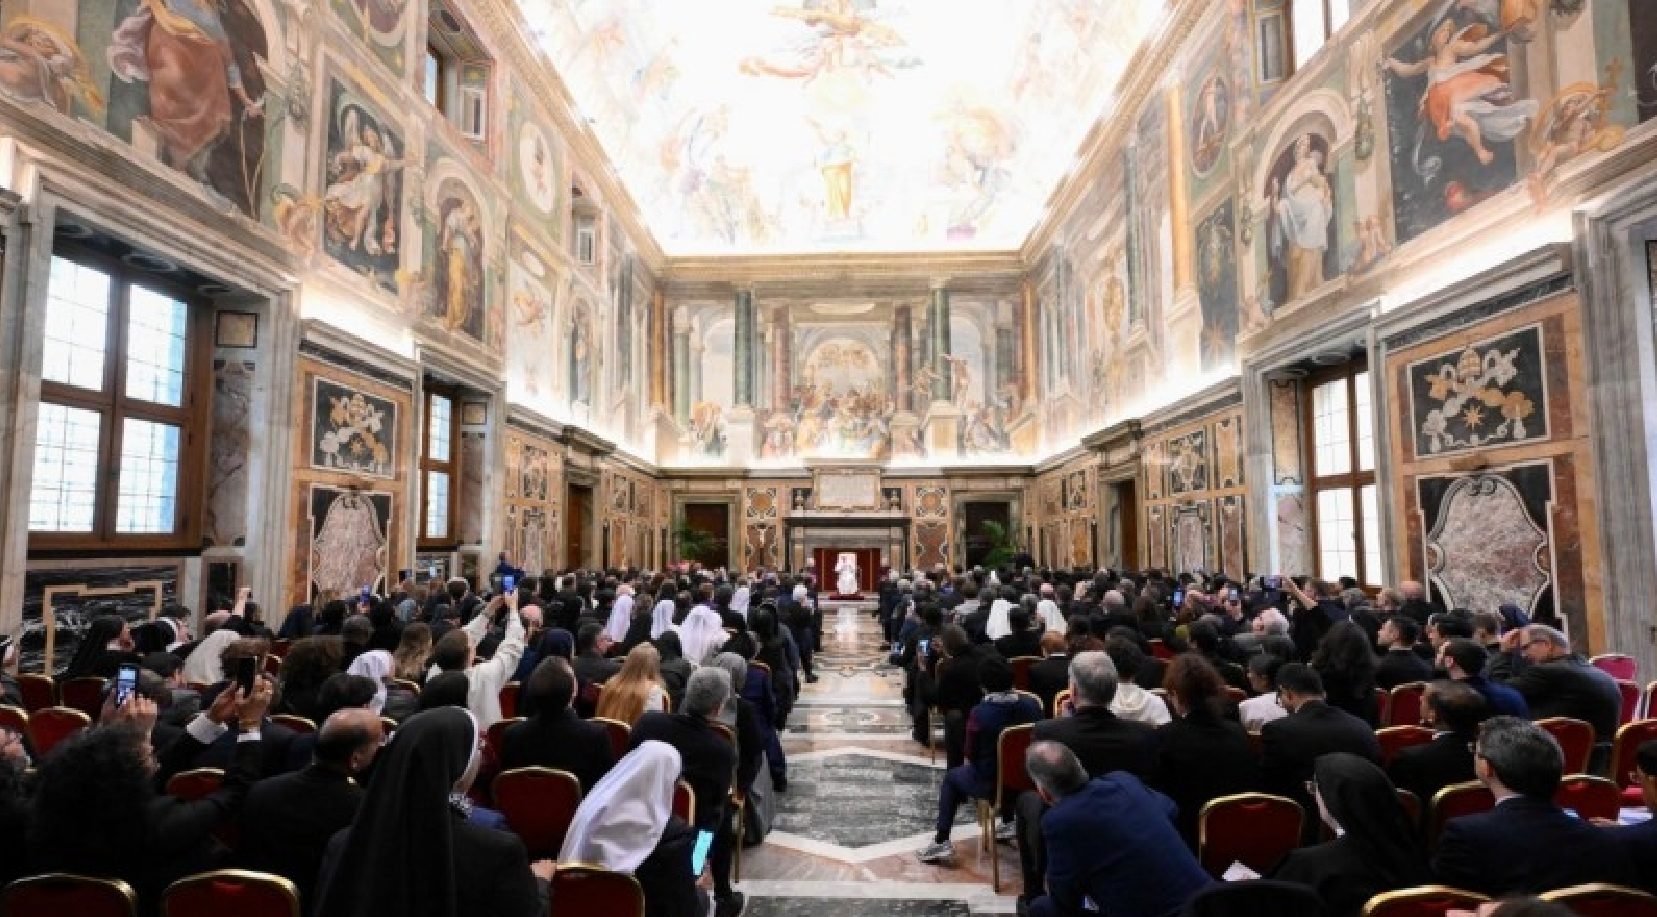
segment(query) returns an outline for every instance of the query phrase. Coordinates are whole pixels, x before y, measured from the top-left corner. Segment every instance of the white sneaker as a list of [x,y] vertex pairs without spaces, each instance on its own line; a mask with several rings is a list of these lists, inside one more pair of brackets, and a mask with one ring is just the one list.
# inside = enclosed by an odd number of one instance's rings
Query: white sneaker
[[922,863],[933,864],[946,863],[953,858],[953,845],[948,841],[931,844],[917,852],[917,857]]
[[1013,842],[1016,838],[1016,825],[1013,823],[999,823],[995,829],[994,834],[994,838],[996,842]]

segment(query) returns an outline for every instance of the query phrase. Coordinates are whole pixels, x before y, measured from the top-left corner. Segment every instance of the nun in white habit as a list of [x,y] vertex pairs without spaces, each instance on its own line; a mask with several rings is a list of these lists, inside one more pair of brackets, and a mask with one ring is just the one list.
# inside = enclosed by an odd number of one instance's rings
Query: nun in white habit
[[669,597],[657,602],[653,608],[652,613],[651,640],[656,640],[663,633],[673,628],[673,619],[675,608],[675,601]]
[[705,665],[709,660],[710,651],[717,651],[728,637],[719,614],[704,606],[697,606],[690,611],[683,622],[675,628],[680,637],[684,657],[697,666]]
[[993,641],[1012,633],[1009,614],[1015,604],[1002,597],[998,596],[992,603],[988,620],[985,629],[985,633],[989,640]]
[[367,677],[374,681],[377,693],[369,705],[376,715],[382,714],[387,697],[386,679],[394,673],[394,661],[392,655],[384,650],[371,650],[356,657],[347,669],[348,675]]
[[618,586],[617,593],[606,627],[606,633],[613,642],[622,644],[626,639],[635,602],[633,588],[625,584]]
[[748,583],[744,582],[736,588],[730,603],[731,610],[746,620],[751,598],[751,590]]

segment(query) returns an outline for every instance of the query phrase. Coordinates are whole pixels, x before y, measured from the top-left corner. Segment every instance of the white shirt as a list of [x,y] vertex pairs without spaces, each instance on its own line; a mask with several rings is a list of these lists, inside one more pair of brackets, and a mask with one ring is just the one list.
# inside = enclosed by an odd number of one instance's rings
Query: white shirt
[[1171,715],[1164,700],[1160,697],[1130,682],[1120,682],[1110,708],[1113,714],[1122,719],[1144,723],[1154,726],[1160,726],[1171,722]]
[[[524,649],[526,633],[520,614],[515,609],[508,618],[505,635],[491,659],[473,666],[465,672],[469,681],[468,708],[476,719],[481,732],[503,719],[499,701],[499,693],[515,671]],[[488,613],[485,609],[463,628],[475,648],[488,633]],[[428,680],[442,672],[435,664],[428,672]]]
[[1246,728],[1252,731],[1259,729],[1263,724],[1286,716],[1287,712],[1278,701],[1277,692],[1269,692],[1262,695],[1242,701],[1239,705],[1239,717]]

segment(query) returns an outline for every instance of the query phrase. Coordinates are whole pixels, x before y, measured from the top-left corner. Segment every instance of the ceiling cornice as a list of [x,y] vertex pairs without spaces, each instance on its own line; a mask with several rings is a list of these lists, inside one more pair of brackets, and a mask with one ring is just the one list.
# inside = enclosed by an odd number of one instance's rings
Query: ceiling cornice
[[1017,251],[988,252],[809,253],[781,255],[683,256],[667,258],[665,276],[669,283],[692,284],[714,282],[737,284],[776,283],[847,283],[881,281],[918,281],[924,284],[941,279],[1003,275],[1014,280],[1022,274],[1025,265]]
[[1077,164],[1061,181],[1048,198],[1041,218],[1021,246],[1020,254],[1026,264],[1034,264],[1081,199],[1093,185],[1106,164],[1106,154],[1118,148],[1131,125],[1135,123],[1146,99],[1156,85],[1171,74],[1171,65],[1178,51],[1205,13],[1225,6],[1208,0],[1169,0],[1170,6],[1177,6],[1154,38],[1142,44],[1124,72],[1115,103],[1095,124],[1079,147]]

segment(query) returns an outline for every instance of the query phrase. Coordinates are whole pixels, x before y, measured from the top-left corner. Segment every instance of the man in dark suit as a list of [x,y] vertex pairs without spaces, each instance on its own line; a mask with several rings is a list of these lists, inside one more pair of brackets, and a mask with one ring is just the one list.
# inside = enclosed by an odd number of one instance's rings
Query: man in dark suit
[[589,623],[580,626],[576,639],[576,657],[573,664],[573,671],[581,683],[602,684],[619,671],[620,661],[605,657],[609,641],[602,624]]
[[1040,645],[1042,659],[1030,666],[1028,673],[1028,689],[1040,698],[1045,715],[1052,715],[1054,697],[1068,687],[1070,658],[1064,634],[1047,633],[1042,635]]
[[1423,696],[1422,711],[1424,722],[1438,731],[1431,742],[1400,750],[1386,770],[1398,789],[1408,790],[1420,800],[1424,812],[1438,792],[1449,785],[1475,779],[1473,756],[1470,747],[1477,736],[1479,725],[1490,716],[1489,705],[1477,691],[1463,683],[1440,679],[1429,684]]
[[1533,718],[1571,717],[1593,724],[1598,743],[1612,743],[1620,721],[1621,695],[1614,678],[1572,651],[1568,638],[1561,632],[1545,625],[1532,625],[1508,633],[1502,639],[1503,655],[1491,664],[1490,678],[1505,682],[1524,697]]
[[352,824],[364,791],[351,780],[372,762],[382,743],[385,734],[379,717],[366,708],[348,708],[332,714],[321,726],[314,747],[314,762],[304,769],[264,780],[252,786],[242,810],[237,861],[247,868],[283,876],[293,882],[299,891],[303,911],[308,913],[324,849],[335,832]]
[[946,757],[948,767],[952,769],[964,763],[965,733],[968,714],[984,697],[979,677],[979,664],[985,654],[994,653],[990,647],[980,648],[972,644],[963,629],[957,625],[947,625],[942,628],[937,644],[941,645],[945,657],[936,665],[934,688],[929,698],[944,718]]
[[506,729],[501,743],[500,764],[502,771],[537,765],[566,771],[578,777],[584,795],[610,770],[616,761],[606,730],[599,724],[578,719],[571,706],[576,683],[568,663],[555,656],[540,662],[524,687],[523,705],[536,712],[533,716]]
[[1011,629],[1010,633],[994,641],[994,647],[1001,657],[1008,660],[1019,657],[1039,655],[1042,632],[1031,628],[1032,616],[1028,607],[1021,603],[1009,611],[1008,619]]
[[[1071,750],[1091,779],[1122,770],[1141,778],[1149,777],[1154,766],[1157,748],[1156,730],[1145,724],[1121,719],[1109,710],[1119,684],[1119,673],[1109,656],[1101,651],[1077,653],[1071,660],[1068,679],[1075,710],[1073,715],[1043,720],[1034,726],[1033,741],[1056,742]],[[1037,794],[1021,793],[1015,805],[1015,823],[1026,902],[1038,896],[1047,865],[1040,824],[1048,805]]]
[[682,713],[646,712],[632,729],[630,747],[635,749],[648,740],[662,741],[676,748],[681,756],[682,776],[696,794],[695,827],[715,832],[710,864],[715,886],[716,917],[733,917],[743,911],[743,896],[730,887],[731,850],[734,839],[727,801],[736,762],[735,748],[710,725],[731,694],[729,673],[713,665],[697,669],[688,681]]
[[[1657,893],[1657,817],[1653,817],[1635,826],[1611,828],[1614,838],[1628,851],[1635,874],[1647,892]],[[1657,741],[1647,741],[1639,746],[1636,752],[1637,777],[1645,806],[1653,815],[1657,815]]]
[[1447,640],[1438,648],[1434,668],[1445,673],[1449,678],[1472,688],[1484,697],[1492,715],[1506,715],[1530,719],[1529,706],[1517,690],[1504,683],[1491,681],[1485,674],[1489,660],[1489,653],[1474,640],[1461,638]]
[[1563,754],[1556,740],[1534,723],[1506,716],[1493,718],[1482,725],[1474,752],[1477,778],[1488,787],[1496,800],[1492,810],[1449,820],[1445,827],[1431,866],[1443,883],[1494,897],[1534,894],[1589,882],[1629,884],[1634,877],[1628,849],[1612,834],[1564,812],[1552,800],[1563,773]]
[[[1306,790],[1317,757],[1331,752],[1348,752],[1378,763],[1380,758],[1380,749],[1373,730],[1364,720],[1325,703],[1321,677],[1315,669],[1300,663],[1283,665],[1278,673],[1277,684],[1282,706],[1289,711],[1288,715],[1266,723],[1262,728],[1262,781],[1266,791],[1294,799],[1301,804],[1304,812],[1315,813],[1318,809]],[[1316,842],[1318,818],[1304,819],[1308,842]]]
[[1401,615],[1394,615],[1380,626],[1378,641],[1382,652],[1376,667],[1375,681],[1377,686],[1387,690],[1406,683],[1430,680],[1433,676],[1433,664],[1415,651],[1421,628],[1411,619]]

